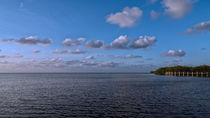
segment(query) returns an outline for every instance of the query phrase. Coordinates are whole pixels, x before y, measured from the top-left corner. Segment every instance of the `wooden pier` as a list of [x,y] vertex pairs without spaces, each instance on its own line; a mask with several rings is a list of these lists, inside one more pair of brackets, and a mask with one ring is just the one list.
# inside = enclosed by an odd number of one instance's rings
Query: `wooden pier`
[[193,77],[209,77],[209,73],[207,72],[166,72],[165,75],[170,76],[180,76]]

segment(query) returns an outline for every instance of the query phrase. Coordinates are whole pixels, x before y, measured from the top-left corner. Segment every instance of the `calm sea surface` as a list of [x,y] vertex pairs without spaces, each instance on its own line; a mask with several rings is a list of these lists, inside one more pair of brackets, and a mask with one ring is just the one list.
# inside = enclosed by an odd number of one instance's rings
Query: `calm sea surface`
[[161,117],[159,118],[168,117],[195,117],[206,118],[210,117],[210,79],[204,78],[171,77],[132,73],[128,74],[107,74],[109,73],[99,74],[78,73],[76,74],[0,74],[0,117],[10,117],[14,118],[21,117],[37,117],[41,118],[56,117],[79,117],[83,118],[92,117],[98,118],[109,117],[120,117],[124,118],[131,117]]

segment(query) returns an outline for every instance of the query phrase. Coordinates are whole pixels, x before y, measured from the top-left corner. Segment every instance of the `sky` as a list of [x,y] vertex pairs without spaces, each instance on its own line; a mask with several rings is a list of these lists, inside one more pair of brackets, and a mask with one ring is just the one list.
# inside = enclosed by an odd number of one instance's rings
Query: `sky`
[[187,66],[210,65],[210,18],[210,0],[61,0],[0,0],[0,72],[148,72],[164,66],[171,66],[182,65]]

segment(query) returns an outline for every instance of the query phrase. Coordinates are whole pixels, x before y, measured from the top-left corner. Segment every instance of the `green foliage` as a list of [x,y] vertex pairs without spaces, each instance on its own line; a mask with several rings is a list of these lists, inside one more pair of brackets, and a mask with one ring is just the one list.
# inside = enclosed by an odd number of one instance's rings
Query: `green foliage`
[[210,66],[206,65],[202,65],[200,66],[192,67],[182,66],[168,67],[163,67],[158,69],[154,71],[152,71],[150,72],[158,75],[165,75],[166,72],[209,72],[210,75]]

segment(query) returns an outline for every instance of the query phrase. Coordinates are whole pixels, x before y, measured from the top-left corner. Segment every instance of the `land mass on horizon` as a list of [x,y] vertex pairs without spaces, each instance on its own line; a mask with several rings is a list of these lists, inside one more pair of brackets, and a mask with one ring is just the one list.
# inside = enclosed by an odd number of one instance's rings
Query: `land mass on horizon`
[[204,77],[210,77],[209,75],[210,71],[210,66],[206,65],[202,65],[193,67],[187,66],[182,66],[166,67],[162,67],[154,71],[151,71],[151,73],[153,73],[157,75],[165,75],[180,76],[189,76]]

